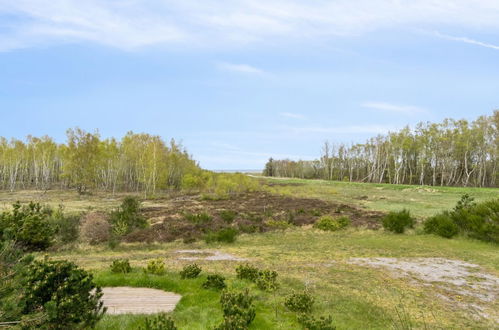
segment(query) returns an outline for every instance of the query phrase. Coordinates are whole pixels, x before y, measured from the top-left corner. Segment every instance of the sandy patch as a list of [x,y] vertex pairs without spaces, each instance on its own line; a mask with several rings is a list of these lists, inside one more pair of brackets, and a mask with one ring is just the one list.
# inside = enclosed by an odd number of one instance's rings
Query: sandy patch
[[174,252],[176,253],[185,255],[177,257],[177,259],[182,260],[197,260],[218,261],[244,261],[248,259],[238,257],[231,254],[215,250],[178,250]]
[[181,295],[156,289],[146,288],[118,287],[107,287],[102,288],[103,294],[102,300],[106,308],[107,306],[107,314],[115,315],[116,314],[153,314],[163,312],[170,312],[174,310],[177,304],[181,300]]

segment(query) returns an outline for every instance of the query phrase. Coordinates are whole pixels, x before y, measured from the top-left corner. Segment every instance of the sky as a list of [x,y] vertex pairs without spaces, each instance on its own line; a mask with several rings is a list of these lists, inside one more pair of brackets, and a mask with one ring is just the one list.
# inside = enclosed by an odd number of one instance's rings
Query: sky
[[36,136],[48,135],[62,143],[68,128],[79,127],[89,131],[98,129],[102,137],[120,137],[129,131],[150,133],[181,142],[204,169],[261,169],[268,158],[313,159],[319,157],[323,142],[355,143],[423,121],[438,122],[447,117],[471,120],[499,108],[499,0],[491,0],[183,0],[0,0],[0,136],[23,139],[30,134]]

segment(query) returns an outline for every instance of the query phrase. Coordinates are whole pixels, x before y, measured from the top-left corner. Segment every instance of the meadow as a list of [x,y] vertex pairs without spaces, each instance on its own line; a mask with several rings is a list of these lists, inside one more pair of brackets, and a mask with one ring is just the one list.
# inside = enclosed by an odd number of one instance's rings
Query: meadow
[[[180,293],[183,297],[171,315],[179,329],[212,329],[221,322],[220,291],[201,288],[207,274],[222,274],[226,279],[228,288],[238,290],[248,288],[255,298],[256,316],[250,329],[301,329],[296,314],[284,306],[287,297],[294,292],[307,291],[316,299],[311,314],[317,317],[330,315],[336,329],[419,329],[438,328],[445,329],[466,328],[487,329],[497,327],[499,306],[496,295],[489,299],[480,299],[487,289],[488,277],[499,278],[499,250],[497,245],[460,236],[450,239],[424,234],[418,225],[402,234],[386,232],[376,223],[385,212],[407,208],[419,221],[440,211],[451,209],[465,192],[481,201],[497,198],[499,190],[490,188],[427,187],[380,184],[367,184],[311,180],[258,178],[263,188],[252,194],[264,197],[238,196],[231,199],[207,200],[196,194],[165,194],[142,200],[142,212],[150,222],[173,219],[186,212],[206,212],[215,216],[219,209],[231,207],[240,214],[263,217],[263,222],[268,223],[266,217],[273,217],[276,223],[291,216],[299,225],[265,227],[259,232],[241,233],[233,243],[194,241],[171,239],[160,242],[123,242],[114,246],[103,244],[91,245],[80,241],[67,245],[55,247],[38,255],[48,254],[52,258],[70,260],[94,274],[96,283],[102,287],[115,286],[150,287]],[[113,210],[127,194],[98,193],[83,195],[67,191],[0,192],[0,205],[6,209],[14,201],[37,201],[55,207],[63,204],[64,212],[73,213]],[[455,260],[472,265],[456,270],[466,290],[451,281],[454,274],[449,273],[449,283],[437,281],[429,282],[416,273],[370,266],[361,263],[387,257],[393,263],[415,260],[438,261],[445,267]],[[235,267],[243,263],[248,263],[262,269],[276,270],[278,274],[278,289],[270,292],[260,289],[253,283],[236,277]],[[106,315],[97,325],[97,329],[136,329],[144,324],[146,315]],[[322,231],[311,225],[319,216],[336,213],[347,214],[353,217],[352,225],[340,231]],[[166,275],[145,274],[142,270],[149,261],[159,258],[166,263]],[[110,272],[112,260],[128,258],[133,270],[125,275]],[[199,278],[181,279],[179,273],[183,267],[194,262],[203,269]],[[260,211],[253,204],[270,200],[270,196],[279,196]],[[222,253],[230,257],[212,260],[203,257]],[[203,252],[195,261],[189,259],[191,250]],[[465,270],[473,275],[463,277],[458,273]],[[371,219],[372,223],[354,219]],[[499,289],[499,281],[491,287]]]

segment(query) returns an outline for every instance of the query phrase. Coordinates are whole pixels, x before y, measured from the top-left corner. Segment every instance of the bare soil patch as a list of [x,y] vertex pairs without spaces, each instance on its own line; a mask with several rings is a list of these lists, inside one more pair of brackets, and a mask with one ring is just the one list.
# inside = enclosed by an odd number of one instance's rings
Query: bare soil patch
[[106,287],[102,289],[103,293],[102,301],[107,309],[107,314],[152,314],[164,312],[170,312],[174,310],[177,304],[181,300],[181,295],[156,289],[146,288],[120,287]]
[[[350,205],[314,199],[275,195],[263,192],[254,192],[228,199],[216,200],[204,200],[199,196],[181,196],[170,199],[154,200],[157,206],[144,208],[143,213],[153,225],[149,228],[137,231],[128,235],[125,240],[131,242],[143,241],[150,242],[166,242],[181,238],[188,242],[202,237],[205,233],[231,227],[245,233],[263,232],[283,228],[279,226],[288,224],[298,226],[313,224],[321,215],[348,216],[351,220],[353,226],[375,229],[380,228],[380,219],[384,213],[373,211],[369,211]],[[205,213],[213,219],[202,223],[194,223],[186,219],[186,215]],[[222,215],[223,211],[232,211],[235,215],[231,221],[224,220]]]
[[195,260],[218,261],[244,261],[248,259],[238,257],[234,255],[228,253],[215,250],[178,250],[174,252],[180,255],[176,259],[183,260]]

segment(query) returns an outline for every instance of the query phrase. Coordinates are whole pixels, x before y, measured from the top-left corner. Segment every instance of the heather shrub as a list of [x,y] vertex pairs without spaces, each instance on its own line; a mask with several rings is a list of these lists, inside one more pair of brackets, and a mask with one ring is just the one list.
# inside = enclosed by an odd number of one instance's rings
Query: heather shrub
[[348,226],[351,222],[349,218],[345,216],[334,218],[330,216],[322,216],[322,217],[318,219],[314,225],[314,227],[325,231],[336,231],[344,228]]
[[203,212],[201,213],[193,214],[189,213],[185,214],[184,217],[187,220],[197,225],[202,225],[210,223],[213,221],[213,217],[206,213],[207,212]]
[[207,243],[218,242],[228,243],[232,243],[235,241],[238,234],[238,230],[233,228],[224,228],[214,232],[210,232],[204,236],[205,240]]
[[81,239],[85,242],[92,244],[97,244],[105,242],[109,240],[111,233],[111,226],[107,220],[107,216],[103,213],[96,212],[92,212],[87,214],[81,219],[80,234]]
[[117,260],[113,260],[112,264],[110,266],[111,271],[114,273],[127,273],[131,272],[131,267],[128,259],[115,259]]
[[396,233],[404,233],[405,229],[412,228],[414,224],[414,220],[411,216],[409,211],[404,209],[404,210],[396,212],[390,212],[383,218],[382,223],[383,227],[387,230]]
[[287,297],[284,304],[288,309],[294,312],[305,313],[311,313],[314,302],[314,297],[305,291],[304,291],[300,293],[294,293]]
[[182,279],[191,278],[196,278],[201,273],[202,269],[196,264],[191,264],[183,267],[182,271],[180,273]]
[[223,221],[229,224],[233,222],[237,215],[237,212],[230,210],[221,210],[219,214],[220,216]]
[[208,289],[213,289],[220,290],[226,288],[225,279],[226,278],[220,275],[216,274],[214,275],[208,275],[206,281],[202,284],[203,288]]

